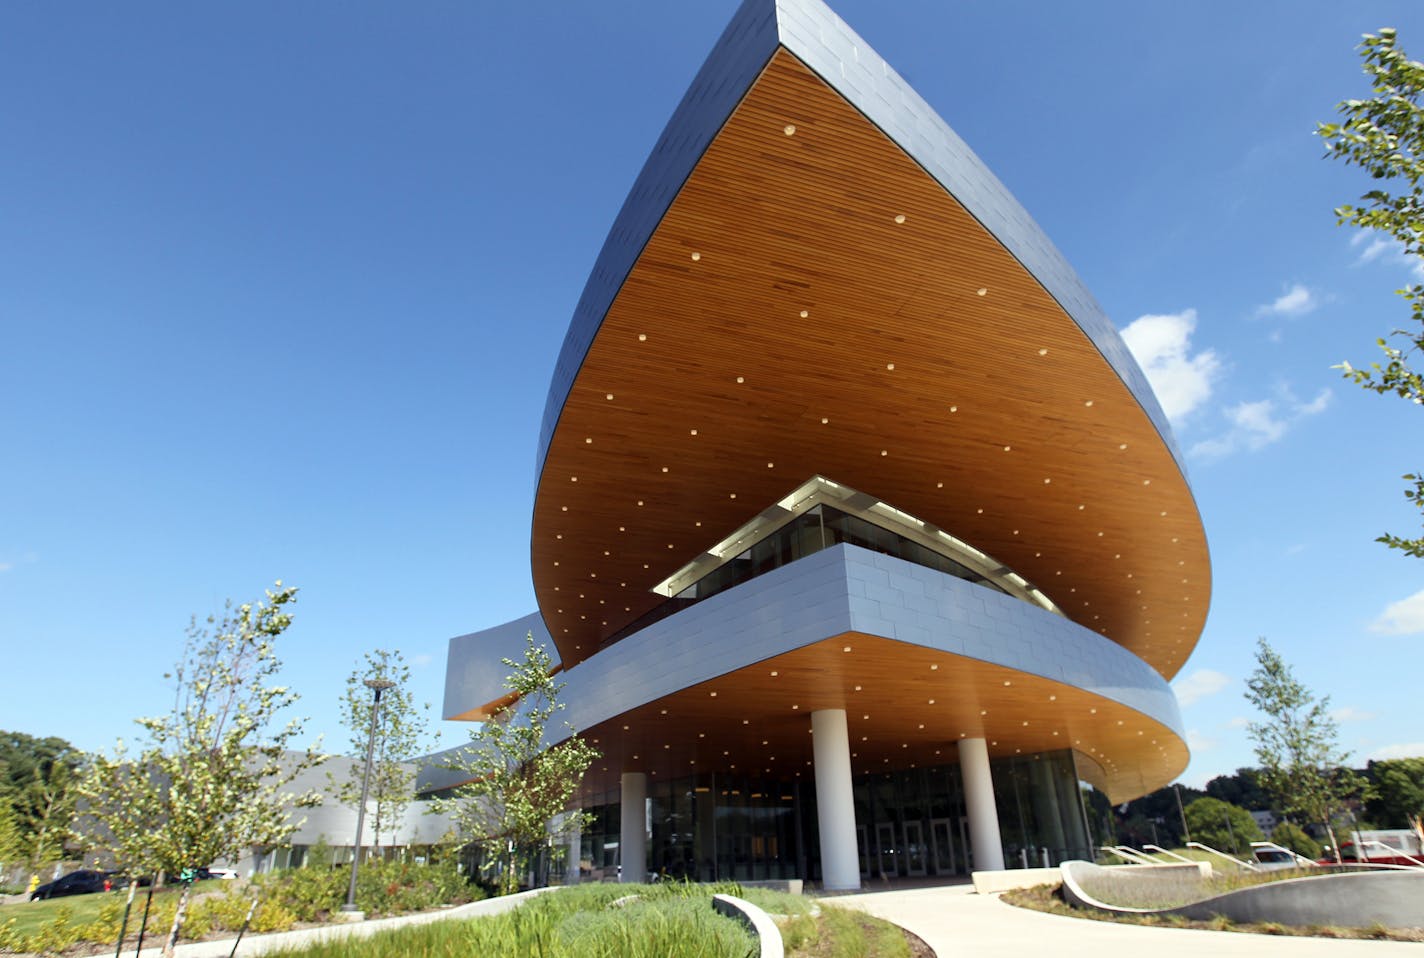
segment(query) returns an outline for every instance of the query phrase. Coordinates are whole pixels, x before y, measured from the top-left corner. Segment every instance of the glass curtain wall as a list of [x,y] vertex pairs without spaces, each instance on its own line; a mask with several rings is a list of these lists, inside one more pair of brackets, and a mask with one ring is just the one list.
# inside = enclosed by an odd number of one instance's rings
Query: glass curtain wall
[[[732,773],[649,781],[646,814],[648,874],[695,881],[820,878],[819,843],[813,785],[808,781],[780,782],[740,777]],[[858,776],[853,785],[861,873],[867,879],[967,875],[975,867],[958,764]],[[1006,862],[1009,868],[1054,865],[1071,858],[1093,859],[1071,750],[996,759],[990,762]],[[617,790],[583,795],[584,808],[595,820],[582,832],[581,877],[585,880],[617,880],[620,819]]]
[[822,504],[798,516],[640,618],[602,641],[599,648],[604,648],[696,603],[770,571],[837,544],[845,543],[893,556],[972,582],[997,592],[1005,592],[1001,587],[958,562],[904,536],[859,517]]

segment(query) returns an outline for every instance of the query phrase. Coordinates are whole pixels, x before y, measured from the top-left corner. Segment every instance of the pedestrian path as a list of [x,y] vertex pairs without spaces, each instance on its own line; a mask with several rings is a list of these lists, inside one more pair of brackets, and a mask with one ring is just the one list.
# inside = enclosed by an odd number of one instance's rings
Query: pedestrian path
[[1139,926],[1065,917],[1019,908],[1000,901],[997,895],[976,895],[972,886],[961,884],[842,895],[827,899],[833,905],[858,909],[901,925],[925,940],[940,958],[1022,958],[1040,953],[1062,956],[1093,956],[1097,958],[1289,958],[1385,958],[1407,955],[1424,958],[1424,944],[1366,940],[1340,940]]

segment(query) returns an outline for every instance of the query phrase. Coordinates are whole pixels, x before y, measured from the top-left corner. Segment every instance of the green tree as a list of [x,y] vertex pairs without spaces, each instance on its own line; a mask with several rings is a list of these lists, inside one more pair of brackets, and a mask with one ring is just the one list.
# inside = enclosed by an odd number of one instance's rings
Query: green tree
[[502,659],[502,663],[512,670],[504,684],[512,698],[472,734],[470,744],[462,749],[450,766],[468,777],[452,799],[439,803],[439,808],[454,813],[463,839],[482,848],[488,861],[500,862],[499,885],[502,895],[518,891],[519,876],[533,856],[552,838],[556,844],[578,823],[578,816],[563,816],[586,771],[599,753],[564,723],[570,734],[557,744],[549,744],[556,733],[552,724],[565,705],[557,700],[564,683],[556,683],[551,674],[551,657],[529,634],[523,660]]
[[1318,860],[1322,853],[1321,845],[1312,838],[1300,827],[1290,822],[1283,822],[1278,824],[1272,832],[1270,837],[1273,842],[1311,860]]
[[1368,806],[1370,817],[1389,827],[1406,827],[1424,815],[1424,757],[1371,761],[1368,766],[1368,773],[1373,783],[1375,793]]
[[1253,768],[1238,768],[1234,774],[1217,776],[1206,783],[1206,795],[1240,806],[1249,810],[1270,810],[1271,800],[1261,787],[1258,770]]
[[[1337,105],[1342,122],[1318,124],[1317,133],[1325,142],[1328,156],[1363,169],[1377,185],[1361,197],[1360,205],[1347,204],[1336,209],[1338,222],[1381,233],[1397,242],[1401,253],[1417,267],[1424,263],[1424,120],[1421,96],[1424,92],[1424,64],[1409,59],[1398,45],[1396,31],[1388,28],[1364,37],[1360,49],[1365,74],[1370,78],[1373,96],[1365,99],[1348,99]],[[1410,308],[1410,324],[1393,332],[1392,340],[1376,340],[1385,358],[1363,370],[1342,362],[1343,375],[1369,391],[1399,396],[1417,405],[1424,404],[1424,378],[1411,364],[1424,348],[1424,284],[1414,283],[1398,291]],[[1424,536],[1409,537],[1386,533],[1376,540],[1415,557],[1424,557]],[[1406,499],[1424,513],[1424,472],[1406,474]]]
[[288,629],[297,590],[278,583],[263,604],[226,605],[223,614],[189,626],[183,654],[168,677],[174,684],[174,703],[168,715],[136,719],[146,739],[141,750],[131,756],[121,740],[112,758],[96,755],[80,790],[88,806],[79,825],[90,842],[113,847],[126,868],[175,872],[236,857],[252,846],[280,844],[295,826],[284,806],[312,802],[313,796],[294,797],[283,791],[296,775],[322,760],[312,746],[301,752],[289,750],[303,727],[299,718],[280,724],[279,715],[298,699],[297,694],[277,681],[280,665],[273,643]]
[[13,806],[9,803],[0,799],[0,875],[9,867],[24,861],[28,858]]
[[0,793],[11,807],[21,855],[36,866],[61,858],[64,841],[69,835],[77,794],[74,787],[86,757],[64,739],[56,737],[37,738],[20,732],[0,732]]
[[1259,780],[1276,810],[1304,821],[1323,825],[1329,834],[1331,846],[1338,849],[1331,820],[1350,798],[1364,793],[1365,781],[1345,766],[1348,755],[1338,747],[1338,726],[1329,713],[1329,696],[1316,699],[1313,693],[1295,678],[1290,667],[1264,638],[1259,638],[1256,653],[1257,666],[1247,682],[1246,698],[1262,713],[1264,719],[1247,725],[1260,767]]
[[1180,846],[1184,841],[1181,812],[1179,808],[1179,795],[1182,806],[1204,795],[1201,791],[1187,786],[1169,785],[1117,807],[1115,811],[1119,835],[1127,844],[1139,846],[1150,842],[1168,847]]
[[1250,842],[1264,840],[1258,825],[1247,810],[1215,798],[1203,797],[1188,804],[1184,810],[1187,825],[1193,840],[1222,851],[1229,851],[1240,856],[1250,854]]
[[368,680],[385,680],[396,683],[383,692],[374,743],[369,801],[374,806],[372,844],[379,847],[383,823],[396,831],[415,793],[415,772],[409,761],[422,751],[428,724],[429,703],[417,707],[410,690],[410,673],[399,651],[378,649],[364,655],[364,665],[358,664],[348,677],[341,707],[342,721],[351,734],[352,759],[344,777],[330,776],[339,801],[354,808],[360,805],[365,755],[368,747],[374,701],[372,690],[363,684]]

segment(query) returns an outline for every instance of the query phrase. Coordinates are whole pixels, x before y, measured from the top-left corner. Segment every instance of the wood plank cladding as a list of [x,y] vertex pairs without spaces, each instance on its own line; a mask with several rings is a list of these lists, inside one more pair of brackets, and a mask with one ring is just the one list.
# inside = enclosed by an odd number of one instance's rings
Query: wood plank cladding
[[1071,748],[1079,752],[1079,772],[1116,802],[1145,793],[1170,782],[1187,765],[1187,747],[1170,729],[1132,709],[1082,689],[972,659],[858,633],[847,633],[683,690],[580,733],[602,752],[583,784],[590,792],[616,787],[622,771],[645,771],[663,778],[710,772],[730,772],[785,781],[813,779],[810,712],[824,708],[846,709],[854,774],[955,763],[959,738],[984,736],[994,757]]
[[660,602],[649,589],[815,473],[849,485],[958,535],[1032,581],[1075,621],[1127,647],[1169,678],[1178,672],[1201,632],[1209,600],[1209,561],[1201,522],[1184,476],[1149,418],[1085,334],[1030,274],[913,160],[798,60],[781,49],[706,152],[643,251],[608,312],[567,397],[538,482],[531,547],[537,601],[567,667],[594,652],[603,639]]

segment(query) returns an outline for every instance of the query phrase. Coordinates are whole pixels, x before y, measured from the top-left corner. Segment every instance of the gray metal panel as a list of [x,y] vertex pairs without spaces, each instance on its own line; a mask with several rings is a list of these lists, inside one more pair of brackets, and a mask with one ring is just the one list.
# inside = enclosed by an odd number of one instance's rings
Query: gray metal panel
[[[852,630],[972,658],[1078,687],[1133,708],[1185,737],[1175,697],[1161,675],[1130,652],[1095,632],[1027,603],[924,567],[849,545],[838,545],[749,581],[654,624],[564,672],[564,718],[577,730],[586,729],[651,701],[778,655]],[[568,736],[562,729],[554,742]]]
[[808,65],[907,152],[996,237],[1065,309],[1109,362],[1153,422],[1186,476],[1186,469],[1167,420],[1146,379],[1108,317],[1055,246],[998,179],[936,113],[884,60],[820,0],[745,0],[673,114],[615,221],[577,306],[557,362],[547,398],[536,459],[536,476],[542,469],[554,429],[581,364],[608,309],[636,259],[700,157],[776,49],[781,44]]
[[556,665],[559,661],[559,654],[539,613],[533,613],[505,624],[449,639],[442,717],[448,719],[503,697],[507,692],[504,683],[511,670],[501,662],[506,659],[523,660],[526,636],[532,634],[536,643],[543,645]]

